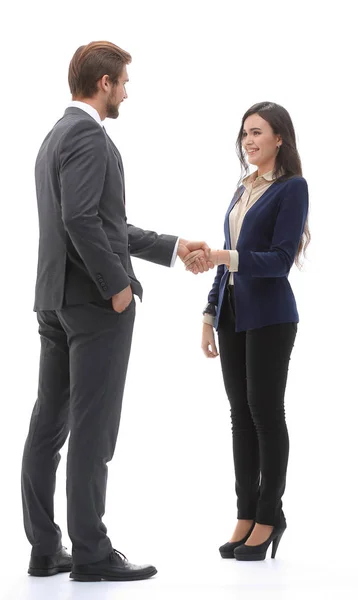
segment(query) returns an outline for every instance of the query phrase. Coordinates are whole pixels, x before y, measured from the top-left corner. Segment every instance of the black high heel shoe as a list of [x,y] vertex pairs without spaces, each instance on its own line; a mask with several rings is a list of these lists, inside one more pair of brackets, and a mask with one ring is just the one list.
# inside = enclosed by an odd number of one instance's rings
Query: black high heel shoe
[[234,551],[237,547],[245,543],[251,534],[252,531],[255,525],[255,520],[249,530],[249,531],[245,537],[240,540],[236,542],[228,542],[223,545],[219,548],[219,551],[223,559],[224,558],[235,558]]
[[253,546],[241,545],[235,549],[234,554],[236,560],[243,561],[256,561],[265,560],[267,550],[272,541],[272,547],[271,558],[275,558],[279,543],[285,530],[287,526],[285,522],[282,522],[281,524],[275,527],[269,537],[266,541],[259,545]]

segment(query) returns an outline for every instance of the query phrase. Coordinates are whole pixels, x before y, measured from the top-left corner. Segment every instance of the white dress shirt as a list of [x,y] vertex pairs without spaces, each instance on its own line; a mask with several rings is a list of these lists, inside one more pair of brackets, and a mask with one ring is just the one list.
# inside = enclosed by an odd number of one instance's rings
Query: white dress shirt
[[72,101],[69,103],[69,107],[73,107],[78,108],[84,111],[88,114],[95,120],[103,127],[103,123],[97,110],[89,104],[81,101]]
[[[69,103],[69,107],[75,107],[80,109],[84,111],[88,114],[99,124],[103,127],[103,123],[98,112],[94,107],[89,104],[85,102],[79,101],[72,101]],[[174,267],[177,256],[178,247],[179,243],[179,237],[174,248],[174,249],[171,261],[170,267]]]

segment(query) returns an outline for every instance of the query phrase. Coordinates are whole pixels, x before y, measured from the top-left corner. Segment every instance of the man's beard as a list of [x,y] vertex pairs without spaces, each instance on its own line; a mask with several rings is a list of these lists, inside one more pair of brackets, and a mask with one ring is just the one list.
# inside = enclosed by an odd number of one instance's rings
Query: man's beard
[[107,103],[106,110],[107,114],[107,118],[109,118],[116,119],[119,115],[119,106],[116,104],[114,104],[112,99],[110,98],[109,98]]

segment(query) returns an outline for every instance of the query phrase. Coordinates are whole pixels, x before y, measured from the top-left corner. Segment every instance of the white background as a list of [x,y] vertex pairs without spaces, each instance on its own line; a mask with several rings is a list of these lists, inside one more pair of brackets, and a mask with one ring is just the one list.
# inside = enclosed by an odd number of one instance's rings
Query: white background
[[[1,560],[4,598],[75,597],[109,597],[126,589],[126,597],[187,598],[253,597],[254,592],[267,598],[335,597],[338,591],[352,595],[356,582],[350,567],[357,542],[356,506],[357,298],[356,272],[357,203],[357,96],[352,93],[356,72],[356,33],[353,16],[354,2],[309,2],[173,1],[35,2],[10,3],[2,12],[1,57],[1,265],[2,398],[1,425]],[[71,100],[66,79],[69,61],[79,45],[101,39],[113,41],[130,53],[128,100],[121,105],[119,118],[104,125],[122,154],[125,170],[128,220],[138,226],[191,239],[204,239],[214,248],[223,246],[223,218],[239,179],[240,167],[234,148],[243,113],[253,104],[266,99],[286,106],[294,122],[305,176],[309,184],[311,242],[303,272],[293,266],[290,277],[301,317],[290,365],[286,397],[286,413],[290,436],[290,456],[284,505],[288,526],[275,561],[249,565],[221,560],[216,548],[230,537],[236,520],[229,409],[222,382],[219,359],[207,361],[201,351],[201,315],[215,272],[196,276],[185,272],[180,260],[172,270],[134,259],[134,269],[144,288],[144,302],[137,302],[137,318],[116,454],[110,465],[105,522],[114,546],[135,562],[154,562],[160,572],[154,580],[132,584],[98,584],[102,587],[70,583],[66,575],[39,581],[25,575],[30,548],[23,532],[20,491],[20,467],[22,451],[37,390],[39,348],[36,315],[32,312],[37,261],[38,228],[33,166],[41,142]],[[66,527],[64,447],[56,495],[56,515],[70,549]]]

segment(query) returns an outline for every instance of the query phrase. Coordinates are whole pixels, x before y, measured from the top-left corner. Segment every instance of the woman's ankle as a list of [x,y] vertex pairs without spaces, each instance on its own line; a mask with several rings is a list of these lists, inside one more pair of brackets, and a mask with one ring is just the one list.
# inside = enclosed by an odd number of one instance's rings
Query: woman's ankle
[[252,527],[253,523],[254,525],[254,520],[250,520],[238,519],[235,529],[230,539],[230,542],[233,543],[239,541],[247,535]]

